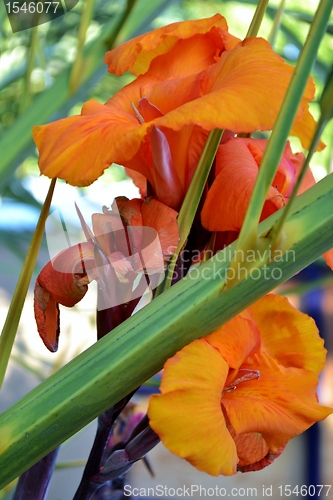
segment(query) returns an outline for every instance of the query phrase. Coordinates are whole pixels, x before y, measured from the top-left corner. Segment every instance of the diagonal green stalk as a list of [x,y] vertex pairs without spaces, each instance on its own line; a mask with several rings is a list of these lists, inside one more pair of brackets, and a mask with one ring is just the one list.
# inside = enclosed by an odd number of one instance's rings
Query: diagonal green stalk
[[[295,200],[292,212],[285,223],[286,249],[279,259],[264,266],[259,261],[256,273],[247,275],[232,288],[221,295],[221,283],[225,279],[235,244],[221,251],[149,304],[51,376],[0,416],[0,489],[18,475],[92,420],[132,391],[161,369],[165,361],[181,348],[193,340],[209,333],[312,262],[332,246],[333,232],[333,213],[330,205],[333,194],[333,175],[330,175]],[[264,237],[283,213],[283,209],[274,214],[259,225],[259,235]]]
[[272,248],[277,247],[281,234],[284,223],[292,206],[292,204],[298,192],[307,170],[313,155],[315,152],[321,136],[327,123],[330,121],[333,116],[333,68],[327,79],[320,101],[321,115],[316,128],[306,159],[290,196],[285,210],[282,216],[272,230],[270,234]]
[[86,39],[87,31],[91,20],[94,7],[95,0],[86,0],[83,4],[81,18],[78,32],[78,36],[77,49],[75,59],[71,70],[69,84],[69,90],[70,94],[74,93],[80,85],[81,80],[83,72],[82,68],[84,61],[84,56],[83,49]]
[[56,179],[52,179],[48,193],[39,218],[30,246],[15,289],[7,315],[0,339],[0,387],[1,387],[5,374],[20,318],[31,279],[35,266],[45,227],[45,222],[49,212]]
[[[237,249],[241,249],[245,250],[254,247],[258,237],[257,229],[265,199],[268,191],[272,183],[281,158],[284,150],[285,145],[301,99],[305,89],[322,37],[324,36],[332,7],[332,0],[321,0],[299,59],[273,130],[265,151],[260,167],[258,175],[248,208],[242,227],[238,241]],[[232,263],[231,270],[237,265],[236,261]]]
[[280,4],[275,16],[274,17],[273,26],[270,34],[268,38],[268,42],[270,43],[272,47],[274,47],[276,40],[277,35],[280,28],[285,6],[285,0],[281,0]]
[[305,161],[302,167],[301,171],[297,180],[294,186],[285,209],[282,216],[277,223],[272,229],[269,235],[271,241],[271,245],[272,249],[278,248],[283,226],[288,215],[292,208],[292,205],[296,197],[307,170],[308,167],[313,155],[315,152],[321,136],[325,126],[325,121],[321,117],[317,125],[315,133],[309,150]]
[[260,0],[253,17],[249,28],[247,33],[246,38],[250,37],[254,37],[258,34],[262,21],[264,17],[269,0]]
[[165,279],[155,292],[155,297],[171,286],[172,278],[175,266],[179,255],[184,246],[192,226],[194,218],[198,208],[206,182],[208,178],[223,132],[221,129],[216,129],[210,132],[200,158],[188,190],[178,216],[179,240],[177,247],[169,263]]
[[31,34],[29,50],[28,62],[26,72],[24,78],[23,91],[21,95],[20,104],[20,112],[24,111],[30,103],[31,99],[31,75],[34,67],[36,55],[39,47],[38,26],[31,28]]

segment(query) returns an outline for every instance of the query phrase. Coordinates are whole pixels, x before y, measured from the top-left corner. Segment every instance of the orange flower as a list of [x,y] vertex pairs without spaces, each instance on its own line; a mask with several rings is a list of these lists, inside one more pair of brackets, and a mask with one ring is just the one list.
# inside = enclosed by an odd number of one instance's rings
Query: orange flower
[[[61,252],[43,268],[36,280],[34,295],[34,308],[38,331],[46,347],[53,352],[58,349],[59,325],[59,304],[71,307],[78,303],[87,292],[89,283],[95,278],[98,282],[100,294],[98,306],[99,310],[127,304],[132,300],[140,298],[147,289],[148,283],[153,289],[158,285],[166,262],[173,253],[178,241],[177,212],[152,198],[127,200],[127,198],[118,198],[110,210],[105,208],[103,214],[93,214],[92,218],[93,234],[81,218],[82,226],[88,241],[71,247]],[[141,274],[140,282],[135,288],[134,283]]]
[[[224,143],[220,145],[216,157],[216,176],[207,194],[201,214],[201,220],[204,227],[210,231],[231,232],[232,239],[236,239],[243,223],[247,209],[265,150],[268,141],[264,139],[253,139],[231,138]],[[288,141],[286,146],[275,177],[267,195],[261,216],[261,221],[284,206],[287,202],[303,165],[305,158],[303,153],[293,154]],[[316,183],[310,169],[308,169],[297,194],[303,193]],[[329,267],[333,270],[333,249],[323,255]],[[226,241],[231,242],[229,237]]]
[[313,320],[293,308],[285,298],[269,294],[210,335],[189,344],[166,362],[161,385],[161,394],[151,396],[148,413],[151,427],[172,452],[187,460],[198,469],[213,475],[231,475],[239,471],[257,470],[271,463],[282,451],[288,441],[308,428],[314,423],[327,417],[333,410],[318,404],[316,390],[319,374],[324,365],[326,352]]
[[[204,227],[211,231],[240,231],[247,209],[265,150],[268,141],[264,139],[254,139],[232,138],[219,147],[216,159],[216,177],[207,195],[201,215]],[[262,214],[262,220],[284,206],[290,195],[305,159],[304,154],[300,153],[293,154],[288,141],[286,146],[275,177],[267,195]],[[309,169],[300,189],[299,194],[315,184],[314,177]]]
[[[130,67],[135,74],[143,73],[133,82],[114,95],[105,105],[92,101],[83,105],[81,116],[74,116],[43,126],[34,127],[33,136],[39,151],[39,165],[42,173],[50,177],[59,177],[74,185],[88,185],[98,178],[111,163],[115,162],[142,174],[149,182],[159,200],[178,210],[192,177],[209,131],[215,128],[228,129],[236,133],[272,129],[294,69],[277,56],[265,40],[252,38],[241,42],[227,33],[225,21],[219,16],[209,19],[176,24],[154,32],[127,43],[106,55],[112,71],[121,72]],[[308,147],[314,130],[315,122],[308,110],[308,103],[314,96],[314,86],[311,79],[307,86],[292,130],[301,140],[304,146]]]

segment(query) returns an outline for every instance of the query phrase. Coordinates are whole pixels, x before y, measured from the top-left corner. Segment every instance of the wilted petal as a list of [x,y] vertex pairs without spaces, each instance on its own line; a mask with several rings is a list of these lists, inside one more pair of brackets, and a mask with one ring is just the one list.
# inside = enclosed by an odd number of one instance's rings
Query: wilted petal
[[63,251],[43,268],[36,280],[34,295],[34,308],[38,331],[45,345],[50,351],[54,352],[58,349],[59,326],[59,303],[68,307],[72,307],[83,298],[88,289],[88,284],[94,277],[94,244],[86,242],[69,248]]

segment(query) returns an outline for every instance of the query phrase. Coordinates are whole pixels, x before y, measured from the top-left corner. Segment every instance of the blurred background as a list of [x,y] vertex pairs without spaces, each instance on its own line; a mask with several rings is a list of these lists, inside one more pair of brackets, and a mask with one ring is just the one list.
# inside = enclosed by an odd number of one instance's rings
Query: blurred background
[[[66,14],[36,27],[13,31],[5,9],[5,1],[0,3],[0,324],[4,323],[8,308],[50,181],[39,174],[36,151],[31,136],[31,127],[78,113],[83,103],[90,98],[104,103],[120,88],[131,81],[131,75],[116,77],[107,73],[103,59],[106,51],[125,40],[152,29],[172,22],[211,16],[218,12],[225,16],[232,34],[244,39],[258,1],[160,0],[81,0],[69,6],[62,3]],[[207,487],[241,488],[233,498],[256,497],[282,497],[278,485],[332,484],[333,442],[333,417],[290,442],[285,453],[271,466],[260,473],[240,474],[232,478],[213,478],[199,473],[185,462],[173,456],[160,445],[149,456],[155,475],[153,479],[142,463],[135,465],[126,481],[136,487],[145,488],[162,484],[172,488],[192,484]],[[93,284],[84,300],[72,309],[61,308],[62,331],[59,350],[55,355],[47,352],[38,336],[33,314],[32,291],[35,278],[50,258],[45,239],[40,252],[4,385],[0,395],[0,410],[7,408],[46,377],[95,341],[95,290]],[[314,317],[326,342],[328,361],[320,382],[319,395],[322,403],[333,405],[333,280],[323,262],[319,260],[288,283],[280,292],[285,293],[296,306]],[[270,0],[259,35],[269,39],[275,50],[291,64],[296,62],[318,4],[317,0]],[[110,205],[115,196],[136,197],[138,193],[121,166],[114,165],[90,188],[78,189],[58,180],[51,210],[62,208],[80,199],[86,214],[101,210],[101,205]],[[62,446],[48,496],[49,500],[66,500],[73,497],[92,443],[95,427],[93,423]],[[331,19],[313,71],[319,97],[332,63],[333,45],[333,19]],[[333,124],[332,120],[322,137],[328,147],[315,155],[311,166],[317,181],[332,170]],[[279,8],[284,4],[280,28],[276,34],[273,28]],[[147,392],[143,391],[137,401],[139,409],[146,406]],[[11,486],[0,492],[0,499],[11,498]],[[67,220],[75,232],[80,225],[74,217]],[[318,117],[318,104],[315,100],[311,105],[311,112]],[[296,138],[291,144],[294,151],[303,150]],[[331,491],[323,490],[322,498],[333,498],[333,485]],[[273,496],[265,488],[275,485]]]

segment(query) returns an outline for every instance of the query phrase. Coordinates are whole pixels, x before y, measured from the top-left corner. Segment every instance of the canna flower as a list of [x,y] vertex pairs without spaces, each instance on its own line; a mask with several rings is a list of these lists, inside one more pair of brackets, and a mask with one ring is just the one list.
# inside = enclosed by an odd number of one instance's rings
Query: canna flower
[[[59,177],[74,185],[85,186],[93,182],[114,162],[134,171],[148,181],[156,198],[178,211],[193,175],[209,131],[216,128],[247,133],[272,129],[294,69],[275,54],[265,39],[251,38],[241,41],[228,33],[225,20],[219,14],[213,18],[172,24],[126,43],[106,55],[110,70],[119,74],[128,69],[139,76],[103,105],[93,100],[85,103],[80,116],[73,116],[47,125],[34,127],[33,136],[39,151],[40,172],[50,177]],[[314,83],[309,79],[292,131],[301,141],[304,147],[308,147],[315,127],[315,122],[308,109],[308,102],[314,98]]]
[[[208,192],[201,215],[203,226],[210,231],[232,231],[239,232],[242,226],[259,170],[261,161],[268,141],[264,139],[231,138],[224,143],[220,145],[216,156],[216,176],[211,187]],[[304,154],[300,153],[293,154],[288,141],[286,146],[276,174],[266,198],[261,218],[263,220],[286,204],[300,172],[305,159]],[[298,194],[302,193],[314,185],[315,181],[309,168]]]
[[[220,145],[216,157],[216,165],[215,178],[207,194],[201,214],[201,220],[204,227],[213,232],[226,232],[224,241],[230,243],[230,236],[236,240],[243,223],[267,143],[267,139],[237,138],[232,137]],[[293,153],[288,142],[286,146],[272,185],[268,191],[261,216],[261,220],[263,220],[284,206],[287,202],[306,158],[303,153]],[[315,180],[309,168],[305,175],[297,194],[301,194],[315,184]],[[329,267],[333,270],[333,249],[323,255]]]
[[152,428],[171,452],[185,459],[198,469],[216,476],[220,474],[227,475],[260,469],[271,463],[283,450],[288,441],[333,412],[331,408],[319,405],[316,394],[318,376],[324,365],[326,352],[313,319],[294,309],[286,298],[269,294],[211,334],[189,344],[166,362],[161,385],[161,394],[152,396],[149,402],[148,414]]
[[117,199],[110,211],[104,206],[102,214],[93,214],[92,219],[93,233],[80,216],[82,226],[88,241],[72,246],[61,252],[43,268],[36,280],[34,295],[34,308],[38,331],[46,347],[53,352],[57,350],[60,330],[59,303],[71,308],[82,299],[88,290],[88,284],[93,280],[97,281],[99,288],[98,310],[111,308],[120,305],[124,306],[135,299],[139,299],[149,286],[154,289],[160,282],[166,263],[173,253],[178,241],[177,213],[153,198],[129,200],[123,197]]

